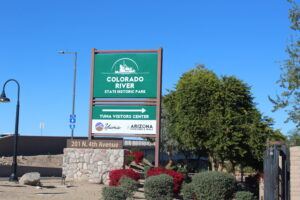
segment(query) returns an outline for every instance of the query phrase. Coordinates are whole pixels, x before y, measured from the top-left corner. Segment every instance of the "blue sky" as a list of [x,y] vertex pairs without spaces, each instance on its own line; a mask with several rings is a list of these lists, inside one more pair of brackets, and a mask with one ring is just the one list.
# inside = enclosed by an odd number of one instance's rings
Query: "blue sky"
[[[233,75],[243,80],[251,86],[253,95],[260,111],[276,120],[275,127],[286,133],[293,128],[294,124],[285,124],[284,121],[287,116],[284,112],[271,113],[272,106],[267,97],[280,92],[279,87],[274,83],[279,79],[280,71],[280,62],[286,58],[285,48],[292,33],[289,28],[288,13],[289,5],[286,0],[248,1],[233,0],[229,1],[218,0],[202,1],[197,0],[185,1],[157,0],[149,1],[133,0],[121,1],[111,0],[83,1],[35,0],[17,1],[1,1],[0,6],[0,88],[8,78],[16,78],[21,84],[20,134],[40,135],[39,122],[45,122],[44,135],[70,135],[69,123],[69,114],[71,113],[73,60],[72,55],[60,55],[56,52],[60,50],[78,51],[78,61],[77,98],[76,106],[77,124],[74,135],[87,136],[88,132],[88,122],[91,52],[92,48],[108,50],[119,49],[164,49],[163,76],[163,94],[168,89],[172,89],[182,74],[192,68],[197,64],[204,64],[219,75]],[[11,84],[6,87],[7,96],[12,99],[12,104],[0,104],[0,133],[14,131],[16,89],[15,85]]]

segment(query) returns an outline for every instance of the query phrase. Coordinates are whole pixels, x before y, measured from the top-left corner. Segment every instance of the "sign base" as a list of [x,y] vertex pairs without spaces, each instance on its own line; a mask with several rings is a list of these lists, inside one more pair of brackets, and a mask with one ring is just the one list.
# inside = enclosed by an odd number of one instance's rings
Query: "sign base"
[[62,172],[66,177],[66,181],[87,181],[91,182],[96,183],[106,182],[108,177],[108,172],[114,169],[122,169],[124,164],[124,149],[102,149],[80,148],[65,148],[64,151]]

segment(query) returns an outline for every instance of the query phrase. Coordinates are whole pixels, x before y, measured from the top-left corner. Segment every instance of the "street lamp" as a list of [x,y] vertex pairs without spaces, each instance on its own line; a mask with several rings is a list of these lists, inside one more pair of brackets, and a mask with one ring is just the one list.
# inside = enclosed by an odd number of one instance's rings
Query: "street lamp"
[[70,121],[71,135],[71,139],[73,139],[75,126],[76,117],[75,114],[75,104],[76,88],[76,81],[77,65],[77,52],[58,51],[59,54],[73,54],[74,56],[74,67],[73,84],[73,90],[72,107],[72,116],[70,116]]
[[20,93],[20,86],[18,82],[14,79],[9,79],[4,83],[2,92],[0,98],[0,102],[5,103],[11,102],[10,101],[10,99],[6,97],[5,90],[7,83],[11,82],[15,82],[17,85],[18,91],[17,96],[16,115],[15,125],[14,144],[13,158],[12,167],[12,173],[9,178],[9,181],[18,181],[17,172],[17,163],[18,145],[18,138],[19,120],[19,113],[20,105],[19,101]]

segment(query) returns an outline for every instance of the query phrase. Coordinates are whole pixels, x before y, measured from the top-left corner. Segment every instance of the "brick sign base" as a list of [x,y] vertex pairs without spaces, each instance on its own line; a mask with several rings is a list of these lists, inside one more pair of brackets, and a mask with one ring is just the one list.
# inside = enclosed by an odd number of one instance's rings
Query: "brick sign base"
[[99,183],[107,181],[108,171],[115,169],[121,169],[124,164],[124,149],[98,149],[76,148],[64,148],[63,165],[63,169],[62,173],[66,176],[66,181],[87,181],[95,183]]

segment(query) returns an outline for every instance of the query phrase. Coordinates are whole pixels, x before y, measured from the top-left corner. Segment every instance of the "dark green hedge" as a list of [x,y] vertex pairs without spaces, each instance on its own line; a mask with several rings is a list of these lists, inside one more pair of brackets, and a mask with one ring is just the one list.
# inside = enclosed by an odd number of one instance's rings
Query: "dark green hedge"
[[181,189],[183,200],[191,200],[195,199],[195,195],[194,188],[192,183],[188,183],[190,184],[184,184],[182,187],[182,191]]
[[171,176],[164,174],[160,174],[162,175],[153,176],[146,178],[144,186],[145,198],[148,200],[172,200],[173,192],[173,179]]
[[111,186],[107,187],[104,187],[102,191],[102,195],[104,200],[126,200],[127,196],[127,193],[124,188],[120,187]]
[[127,193],[127,197],[128,197],[132,198],[134,194],[134,192],[138,190],[138,185],[140,184],[136,181],[132,179],[125,176],[123,176],[120,181],[120,187],[124,188]]
[[235,195],[236,200],[253,200],[255,199],[253,193],[246,191],[238,191]]
[[192,182],[195,194],[196,194],[197,199],[206,200],[231,200],[233,196],[235,188],[235,178],[231,175],[227,173],[217,172],[204,172],[196,174],[192,178]]

